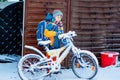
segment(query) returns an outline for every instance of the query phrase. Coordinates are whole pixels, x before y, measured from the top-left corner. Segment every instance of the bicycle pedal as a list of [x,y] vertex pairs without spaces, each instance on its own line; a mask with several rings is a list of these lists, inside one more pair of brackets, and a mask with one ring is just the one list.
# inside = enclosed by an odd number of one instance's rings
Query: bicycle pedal
[[52,74],[60,74],[58,73],[62,74],[62,71],[57,71],[59,72],[55,72]]

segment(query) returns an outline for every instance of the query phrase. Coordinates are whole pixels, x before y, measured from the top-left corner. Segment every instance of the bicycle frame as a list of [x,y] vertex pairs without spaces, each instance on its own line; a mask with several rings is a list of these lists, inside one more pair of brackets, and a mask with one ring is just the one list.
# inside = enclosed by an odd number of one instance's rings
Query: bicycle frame
[[[28,46],[26,45],[25,47],[38,53],[42,58],[42,60],[33,66],[36,66],[42,63],[48,62],[52,62],[52,58],[55,57],[57,58],[56,62],[59,64],[66,58],[70,51],[71,49],[74,54],[76,54],[74,53],[78,51],[78,50],[74,45],[71,40],[73,39],[66,39],[68,43],[64,46],[58,49],[49,50],[47,46],[45,46],[45,47],[47,54],[51,55],[50,56],[50,59],[47,59],[45,55],[43,55],[41,51],[40,51],[36,48],[32,46]],[[44,66],[38,67],[36,67],[40,69],[43,68],[52,68],[48,65]],[[60,55],[61,53],[61,57]],[[56,65],[57,65],[57,64],[56,63]]]
[[[74,46],[73,41],[72,43],[71,39],[67,39],[68,41],[67,45],[64,46],[58,49],[49,50],[47,47],[46,52],[50,55],[50,59],[44,60],[42,62],[42,59],[40,63],[39,61],[36,65],[40,64],[45,62],[52,61],[53,56],[54,57],[57,57],[57,61],[56,62],[60,63],[65,59],[68,54],[69,54],[70,50],[72,50],[72,52],[74,55],[75,56],[78,58],[80,58],[80,53],[86,52],[87,53],[91,55],[95,60],[98,65],[98,62],[96,58],[93,54],[94,53],[92,53],[89,51],[85,50],[81,50]],[[25,45],[25,47],[36,52],[44,59],[46,59],[46,57],[43,53],[42,55],[42,52],[40,51],[36,48],[32,46]],[[81,65],[81,66],[84,66],[84,62],[83,65],[82,65],[82,61],[78,61]],[[58,55],[62,54],[61,55],[61,56]],[[48,66],[47,66],[48,68],[50,67]]]
[[[69,42],[68,44],[58,49],[50,50],[47,51],[47,53],[52,57],[50,58],[55,57],[57,57],[57,62],[61,63],[66,57],[69,53],[70,49],[71,51],[72,46]],[[61,56],[58,55],[62,54],[61,55]]]
[[[73,42],[71,40],[73,39],[67,39],[68,41],[67,45],[64,46],[58,49],[49,50],[47,46],[46,52],[52,57],[50,58],[55,57],[57,57],[57,62],[61,63],[66,57],[69,53],[71,49],[74,55],[75,53],[75,57],[76,55],[79,59],[80,57],[80,55],[78,55],[82,52],[86,52],[93,56],[93,59],[94,57],[96,61],[98,64],[98,62],[95,56],[89,51],[85,50],[81,50],[74,46]],[[25,48],[32,50],[38,53],[41,57],[46,59],[46,56],[40,51],[36,48],[32,46],[25,45]],[[62,54],[61,55],[61,56],[58,55]],[[80,62],[80,61],[79,60],[79,62]]]

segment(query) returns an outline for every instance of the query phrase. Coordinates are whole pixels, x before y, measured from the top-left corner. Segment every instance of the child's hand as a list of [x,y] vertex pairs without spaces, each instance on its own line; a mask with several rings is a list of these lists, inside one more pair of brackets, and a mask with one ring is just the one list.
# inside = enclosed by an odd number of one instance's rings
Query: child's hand
[[62,39],[65,35],[66,34],[61,34],[57,37],[60,39]]

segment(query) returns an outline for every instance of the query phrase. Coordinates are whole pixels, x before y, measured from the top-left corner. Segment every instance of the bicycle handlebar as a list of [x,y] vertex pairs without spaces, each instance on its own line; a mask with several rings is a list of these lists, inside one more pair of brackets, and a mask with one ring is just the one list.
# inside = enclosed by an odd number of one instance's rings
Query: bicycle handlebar
[[76,36],[78,35],[74,32],[76,31],[70,31],[67,33],[65,33],[58,36],[60,38],[58,39],[67,38],[71,38]]

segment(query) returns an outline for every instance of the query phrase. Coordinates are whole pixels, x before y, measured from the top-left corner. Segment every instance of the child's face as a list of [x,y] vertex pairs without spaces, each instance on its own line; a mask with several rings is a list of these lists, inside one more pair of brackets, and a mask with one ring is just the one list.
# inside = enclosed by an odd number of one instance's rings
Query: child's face
[[59,22],[60,20],[61,22],[62,16],[60,15],[58,16],[57,17],[56,15],[55,20]]

